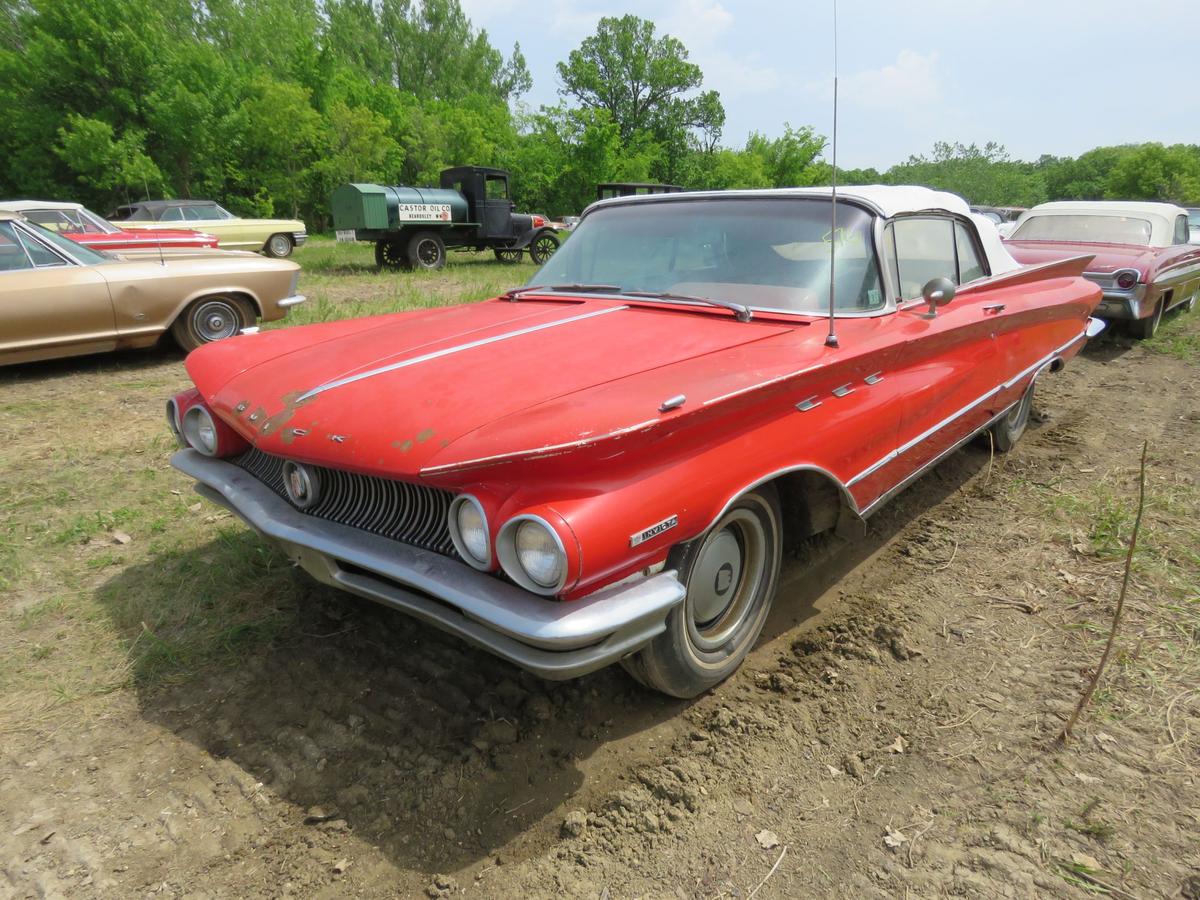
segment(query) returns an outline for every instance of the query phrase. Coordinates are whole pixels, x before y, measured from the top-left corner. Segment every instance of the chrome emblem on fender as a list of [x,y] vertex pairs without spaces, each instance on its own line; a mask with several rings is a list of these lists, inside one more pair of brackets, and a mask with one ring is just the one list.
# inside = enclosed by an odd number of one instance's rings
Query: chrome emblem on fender
[[284,465],[283,473],[285,490],[290,501],[299,509],[307,509],[318,503],[319,497],[320,481],[317,472],[303,465],[288,460]]
[[668,518],[630,537],[630,546],[635,547],[656,536],[677,526],[678,522],[678,515],[673,515]]

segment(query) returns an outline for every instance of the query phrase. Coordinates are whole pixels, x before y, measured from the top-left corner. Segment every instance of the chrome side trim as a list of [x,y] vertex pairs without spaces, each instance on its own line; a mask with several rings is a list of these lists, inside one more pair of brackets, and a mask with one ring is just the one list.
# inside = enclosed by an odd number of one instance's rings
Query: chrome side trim
[[910,450],[1001,392],[1009,389],[1029,375],[1052,364],[1057,357],[1076,343],[1088,337],[1086,331],[1069,341],[1007,381],[992,389],[912,439],[887,454],[847,481],[847,486],[852,486],[874,473],[884,466]]
[[803,412],[811,410],[822,405],[820,401],[816,399],[818,395],[814,395],[795,404],[796,410]]
[[986,423],[962,438],[940,453],[927,463],[908,475],[898,483],[874,500],[863,509],[861,515],[864,519],[868,517],[880,506],[925,474],[944,459],[959,449],[965,444],[1008,414],[1016,404],[1014,403],[997,414]]
[[295,295],[282,299],[277,302],[277,306],[284,308],[289,308],[300,304],[306,302],[307,298],[303,295]]
[[310,390],[298,398],[296,403],[301,403],[328,390],[354,383],[365,379],[486,345],[611,313],[626,310],[630,307],[622,305],[600,309],[484,338],[373,369],[326,383]]

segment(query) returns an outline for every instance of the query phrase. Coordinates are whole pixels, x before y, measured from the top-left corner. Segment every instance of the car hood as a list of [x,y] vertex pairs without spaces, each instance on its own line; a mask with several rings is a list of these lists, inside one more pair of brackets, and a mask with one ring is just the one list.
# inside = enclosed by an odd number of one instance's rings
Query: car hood
[[1136,268],[1143,276],[1153,263],[1157,254],[1155,249],[1139,245],[1105,243],[1009,240],[1004,242],[1011,255],[1019,262],[1026,265],[1034,265],[1084,255],[1094,255],[1094,260],[1088,266],[1088,272],[1106,273],[1125,268]]
[[[659,410],[670,397],[686,394],[685,411],[702,409],[705,401],[740,390],[760,376],[768,360],[747,348],[806,325],[802,322],[736,321],[727,312],[590,299],[579,301],[494,301],[264,332],[207,345],[187,357],[187,370],[211,407],[259,449],[308,462],[401,478],[562,451],[646,431],[680,412]],[[773,357],[775,366],[798,364],[794,352]]]

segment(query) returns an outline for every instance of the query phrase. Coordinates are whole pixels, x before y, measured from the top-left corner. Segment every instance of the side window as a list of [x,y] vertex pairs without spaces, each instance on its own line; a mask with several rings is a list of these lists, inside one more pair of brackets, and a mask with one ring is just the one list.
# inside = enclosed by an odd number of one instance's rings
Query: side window
[[212,207],[186,207],[182,209],[185,220],[194,221],[198,221],[216,218]]
[[507,183],[506,179],[494,176],[488,176],[486,179],[485,191],[488,199],[508,199]]
[[955,236],[959,274],[958,284],[965,284],[985,276],[985,271],[980,261],[980,257],[974,241],[968,230],[962,223],[955,222]]
[[159,220],[160,221],[182,221],[184,217],[182,208],[177,207],[173,207],[165,210]]
[[67,265],[64,259],[37,241],[14,229],[17,239],[21,243],[34,266],[38,268],[60,266]]
[[30,269],[32,264],[18,241],[12,224],[8,221],[0,221],[0,272]]
[[1188,244],[1190,235],[1188,223],[1188,219],[1186,215],[1181,215],[1176,218],[1174,240],[1174,244]]
[[893,233],[896,274],[902,301],[920,297],[924,285],[934,277],[947,277],[958,282],[954,224],[949,218],[899,218],[893,224]]

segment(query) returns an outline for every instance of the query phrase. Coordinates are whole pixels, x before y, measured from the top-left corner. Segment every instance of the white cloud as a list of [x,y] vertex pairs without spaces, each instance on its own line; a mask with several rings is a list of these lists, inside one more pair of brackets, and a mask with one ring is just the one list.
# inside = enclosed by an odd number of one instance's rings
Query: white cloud
[[749,94],[768,92],[777,89],[781,82],[779,74],[772,66],[757,64],[757,54],[735,56],[724,48],[728,41],[718,41],[734,26],[735,16],[717,0],[677,0],[669,13],[659,19],[659,31],[678,38],[689,51],[689,59],[700,67],[705,76],[704,89],[716,89],[726,101]]
[[658,31],[678,38],[690,52],[711,46],[718,36],[729,30],[734,21],[734,16],[719,3],[708,0],[678,0],[673,9],[658,21]]
[[[942,92],[938,69],[938,51],[922,54],[913,50],[906,49],[899,52],[896,62],[878,69],[860,71],[839,79],[840,98],[861,107],[899,111],[935,105],[942,101]],[[825,84],[823,93],[831,89]]]

